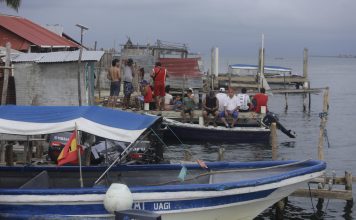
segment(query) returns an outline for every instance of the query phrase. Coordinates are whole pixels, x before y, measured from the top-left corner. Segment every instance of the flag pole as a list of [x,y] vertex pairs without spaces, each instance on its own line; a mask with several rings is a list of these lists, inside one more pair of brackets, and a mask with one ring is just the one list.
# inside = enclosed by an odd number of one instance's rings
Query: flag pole
[[78,133],[77,126],[76,122],[75,124],[75,128],[76,138],[77,149],[78,155],[79,168],[80,174],[80,187],[83,188],[83,184],[82,169],[81,156],[80,149],[79,145],[80,147],[80,137]]

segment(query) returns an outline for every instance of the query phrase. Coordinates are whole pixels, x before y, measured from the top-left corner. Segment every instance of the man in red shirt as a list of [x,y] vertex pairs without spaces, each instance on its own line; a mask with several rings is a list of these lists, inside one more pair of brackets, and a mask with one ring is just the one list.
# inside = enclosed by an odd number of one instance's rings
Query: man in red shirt
[[261,113],[261,106],[266,106],[266,112],[268,111],[267,108],[268,97],[265,93],[265,89],[263,88],[261,88],[260,91],[260,93],[258,93],[253,97],[254,101],[253,100],[254,106],[254,111],[258,113]]
[[163,67],[161,67],[161,63],[160,62],[156,62],[155,66],[152,72],[151,77],[153,78],[154,82],[154,93],[156,101],[156,109],[159,110],[163,110],[164,108],[165,87],[165,82],[167,74],[167,70]]

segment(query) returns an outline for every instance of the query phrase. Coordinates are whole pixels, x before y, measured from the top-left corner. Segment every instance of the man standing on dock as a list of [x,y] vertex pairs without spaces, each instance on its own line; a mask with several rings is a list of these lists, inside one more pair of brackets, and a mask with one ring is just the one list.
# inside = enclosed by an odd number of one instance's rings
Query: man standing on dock
[[130,97],[134,90],[133,83],[132,85],[134,74],[133,65],[133,61],[132,59],[128,59],[126,62],[124,69],[124,104],[123,109],[130,108]]
[[114,59],[112,62],[112,66],[110,68],[108,72],[107,78],[110,80],[111,80],[110,89],[110,96],[108,102],[108,107],[115,107],[119,95],[120,89],[121,80],[120,67],[120,63],[118,59]]
[[162,110],[164,110],[164,106],[165,88],[165,81],[167,76],[167,72],[166,68],[162,67],[160,62],[156,62],[155,66],[152,72],[151,77],[153,78],[154,84],[154,93],[156,101],[156,109],[157,111]]
[[265,88],[261,88],[260,91],[260,93],[258,93],[253,97],[254,109],[256,113],[261,113],[261,106],[265,106],[266,108],[266,112],[268,111],[267,108],[268,97],[265,93]]

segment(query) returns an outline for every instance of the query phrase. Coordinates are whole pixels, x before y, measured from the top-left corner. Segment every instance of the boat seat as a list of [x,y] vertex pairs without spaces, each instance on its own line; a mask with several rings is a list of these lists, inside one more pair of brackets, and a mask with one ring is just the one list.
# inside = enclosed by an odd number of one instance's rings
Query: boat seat
[[49,177],[47,171],[44,170],[28,181],[22,185],[19,189],[32,189],[45,188],[49,188]]

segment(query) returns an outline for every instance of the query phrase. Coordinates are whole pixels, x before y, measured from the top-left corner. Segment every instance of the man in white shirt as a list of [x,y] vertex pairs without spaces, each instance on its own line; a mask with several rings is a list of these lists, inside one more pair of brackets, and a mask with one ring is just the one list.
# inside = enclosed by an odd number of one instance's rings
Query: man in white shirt
[[218,113],[219,111],[219,113],[224,111],[224,108],[225,100],[227,96],[225,92],[225,88],[220,88],[219,91],[220,92],[215,95],[218,100],[219,104]]
[[[226,99],[225,100],[224,107],[224,111],[219,114],[219,115],[221,118],[221,119],[227,128],[230,127],[233,128],[237,122],[239,106],[239,102],[237,98],[234,93],[234,90],[230,88],[228,91],[228,95]],[[233,121],[230,126],[229,125],[226,120],[226,116],[227,118],[229,116],[233,118]]]
[[165,110],[172,110],[173,108],[173,97],[170,93],[170,87],[168,84],[165,88],[165,93],[166,93],[164,98]]
[[250,98],[248,94],[246,94],[246,88],[242,88],[240,93],[237,95],[237,100],[238,98],[240,109],[239,107],[239,112],[248,112],[249,110],[249,106],[251,103]]

